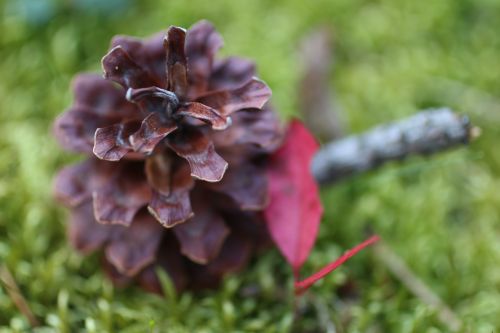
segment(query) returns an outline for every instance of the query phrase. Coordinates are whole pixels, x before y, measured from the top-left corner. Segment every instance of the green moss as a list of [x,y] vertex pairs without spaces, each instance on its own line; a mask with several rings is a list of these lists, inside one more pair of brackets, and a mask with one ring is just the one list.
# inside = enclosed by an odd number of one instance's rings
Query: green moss
[[[62,165],[79,157],[63,153],[50,135],[51,122],[70,102],[69,82],[77,71],[99,71],[99,62],[113,34],[147,35],[173,24],[187,26],[204,17],[214,22],[226,40],[223,53],[255,58],[262,76],[274,90],[274,103],[284,118],[297,114],[296,84],[300,74],[296,51],[298,40],[317,25],[329,25],[336,38],[336,70],[331,79],[350,128],[356,132],[381,122],[403,117],[425,107],[446,105],[468,114],[483,130],[483,136],[470,147],[429,159],[414,158],[402,164],[394,164],[323,191],[323,198],[328,208],[322,225],[319,240],[303,272],[311,272],[341,254],[343,250],[363,240],[368,227],[380,234],[409,265],[415,273],[455,311],[470,331],[489,333],[500,327],[500,259],[499,232],[500,200],[500,150],[495,148],[500,133],[500,60],[500,2],[493,0],[400,1],[324,0],[203,1],[121,1],[125,7],[115,15],[106,15],[106,6],[89,10],[83,1],[73,8],[70,1],[40,0],[35,9],[14,5],[18,0],[0,2],[0,261],[10,268],[36,316],[44,323],[34,332],[256,332],[327,331],[328,320],[336,324],[338,332],[447,332],[447,328],[429,308],[414,296],[367,250],[321,282],[298,304],[303,316],[293,327],[291,274],[276,250],[262,255],[242,274],[228,278],[220,290],[197,294],[186,293],[165,299],[135,289],[115,290],[100,273],[98,257],[82,258],[69,248],[65,240],[65,212],[53,203],[50,192],[52,175]],[[0,332],[30,332],[26,319],[16,309],[4,289],[0,287]],[[345,283],[354,285],[358,298],[345,298]],[[255,295],[243,296],[242,290],[259,289]]]

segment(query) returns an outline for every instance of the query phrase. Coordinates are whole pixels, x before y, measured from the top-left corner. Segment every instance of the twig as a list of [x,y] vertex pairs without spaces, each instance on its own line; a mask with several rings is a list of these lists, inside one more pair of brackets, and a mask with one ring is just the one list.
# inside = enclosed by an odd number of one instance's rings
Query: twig
[[410,270],[403,260],[386,245],[382,241],[374,246],[374,251],[376,256],[389,270],[396,277],[415,295],[425,304],[437,311],[439,319],[448,327],[450,331],[455,332],[459,331],[462,326],[462,322],[448,306]]
[[459,115],[447,108],[442,108],[423,111],[403,120],[376,127],[360,135],[353,135],[325,145],[316,155],[312,163],[312,173],[320,184],[324,185],[343,180],[356,174],[372,170],[387,162],[395,160],[401,160],[410,155],[429,155],[465,144],[479,135],[479,129],[471,125],[468,117]]
[[6,265],[0,265],[0,280],[4,286],[7,293],[15,305],[18,309],[27,319],[32,327],[35,327],[40,325],[37,319],[32,312],[27,302],[23,296],[13,276],[9,270]]
[[299,47],[299,54],[303,72],[300,82],[298,96],[299,109],[304,116],[304,121],[309,129],[315,133],[321,140],[328,141],[341,137],[343,134],[343,123],[340,118],[339,106],[335,101],[332,87],[329,82],[333,61],[333,43],[331,34],[326,26],[315,30],[311,33],[304,37]]

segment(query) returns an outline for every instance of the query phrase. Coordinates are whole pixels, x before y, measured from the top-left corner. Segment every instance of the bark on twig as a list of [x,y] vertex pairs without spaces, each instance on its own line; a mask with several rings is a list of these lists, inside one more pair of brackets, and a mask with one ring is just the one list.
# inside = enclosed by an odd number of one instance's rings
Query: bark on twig
[[380,242],[374,246],[375,256],[388,268],[390,272],[402,282],[404,286],[415,295],[424,303],[436,311],[441,322],[447,326],[451,332],[458,332],[462,326],[462,322],[455,314],[431,289],[426,286],[424,282],[415,275],[400,257],[396,254],[387,246],[382,242]]
[[317,153],[312,163],[312,173],[321,185],[325,185],[345,179],[356,174],[372,170],[387,162],[395,160],[401,160],[410,155],[428,155],[466,144],[479,134],[479,129],[471,125],[468,117],[459,115],[447,108],[442,108],[423,111],[403,120],[379,126],[363,134],[350,136],[327,144]]
[[339,116],[339,107],[334,98],[333,89],[329,83],[330,76],[333,65],[333,42],[331,34],[327,28],[323,27],[315,30],[311,33],[304,37],[299,47],[299,54],[303,72],[299,87],[298,96],[299,109],[304,116],[304,121],[309,129],[318,137],[326,142],[334,139],[339,138],[343,135],[343,123]]
[[7,293],[13,302],[20,312],[22,314],[26,317],[32,327],[39,326],[39,322],[32,312],[28,304],[22,294],[13,276],[9,270],[5,265],[0,265],[0,281],[4,286]]

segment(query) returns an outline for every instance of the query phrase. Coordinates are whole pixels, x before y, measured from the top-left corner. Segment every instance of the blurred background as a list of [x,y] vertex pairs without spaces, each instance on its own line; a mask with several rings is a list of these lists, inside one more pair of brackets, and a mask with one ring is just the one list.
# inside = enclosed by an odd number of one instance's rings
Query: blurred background
[[262,78],[273,88],[273,102],[284,120],[298,113],[301,62],[298,47],[303,38],[321,25],[334,37],[335,67],[328,79],[347,129],[355,134],[380,123],[402,118],[427,107],[448,106],[470,117],[473,123],[482,129],[482,136],[470,146],[429,158],[412,158],[325,189],[322,195],[327,210],[321,226],[319,239],[303,272],[311,273],[365,238],[367,228],[376,232],[434,294],[440,297],[463,323],[462,332],[490,333],[500,329],[500,151],[497,147],[500,136],[500,0],[451,0],[429,1],[391,0],[256,0],[252,1],[158,0],[0,0],[0,264],[8,267],[41,326],[32,330],[27,319],[20,313],[4,288],[0,287],[0,332],[289,332],[448,332],[454,327],[439,318],[438,312],[409,290],[369,248],[312,288],[299,303],[300,320],[293,324],[291,271],[275,249],[256,259],[246,271],[227,279],[220,290],[196,294],[188,293],[165,299],[132,288],[125,290],[114,289],[100,271],[98,256],[83,258],[70,249],[65,240],[65,211],[55,205],[51,196],[51,180],[57,168],[80,157],[64,153],[56,144],[50,132],[52,120],[71,103],[69,84],[72,76],[81,71],[100,71],[100,61],[113,34],[124,34],[144,37],[173,25],[188,27],[201,18],[212,21],[225,39],[224,55],[236,55],[255,59]]

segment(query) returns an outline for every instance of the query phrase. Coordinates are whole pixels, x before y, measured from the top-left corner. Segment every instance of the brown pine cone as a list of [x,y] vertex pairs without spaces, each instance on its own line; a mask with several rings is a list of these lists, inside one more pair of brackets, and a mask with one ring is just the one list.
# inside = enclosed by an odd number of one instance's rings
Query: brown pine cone
[[135,281],[150,291],[161,292],[155,270],[160,267],[166,270],[178,289],[211,287],[216,285],[224,274],[241,269],[258,247],[269,242],[261,212],[268,200],[265,166],[268,156],[278,148],[282,139],[282,129],[274,112],[265,105],[272,93],[265,83],[254,77],[255,67],[251,61],[233,57],[217,60],[214,55],[222,45],[222,39],[210,23],[202,20],[187,30],[176,27],[145,40],[124,36],[113,37],[109,53],[102,60],[105,78],[92,74],[80,74],[73,81],[74,104],[56,119],[54,127],[55,136],[65,149],[89,155],[84,162],[61,169],[55,180],[54,189],[56,198],[71,209],[68,231],[70,243],[84,254],[103,249],[103,268],[117,285]]

